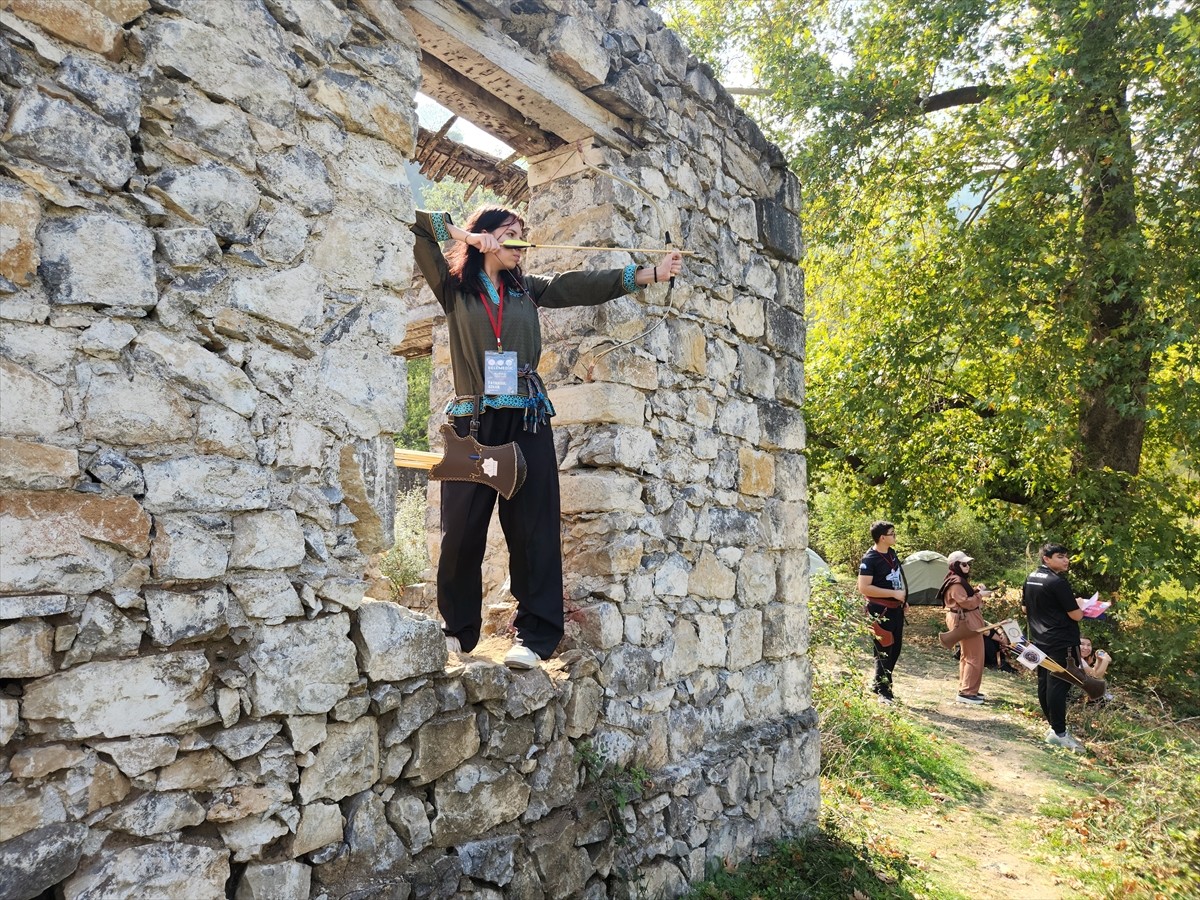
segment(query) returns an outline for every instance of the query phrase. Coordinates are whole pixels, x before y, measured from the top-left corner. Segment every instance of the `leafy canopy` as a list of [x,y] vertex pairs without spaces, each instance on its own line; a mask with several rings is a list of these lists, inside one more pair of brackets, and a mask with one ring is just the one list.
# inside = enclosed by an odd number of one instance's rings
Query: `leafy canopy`
[[657,6],[728,85],[752,84],[749,109],[787,154],[804,186],[809,332],[806,358],[811,466],[816,484],[852,481],[859,500],[892,517],[944,515],[965,504],[1038,542],[1056,537],[1079,551],[1078,569],[1104,589],[1151,587],[1175,577],[1192,589],[1200,580],[1193,556],[1200,530],[1200,300],[1200,187],[1197,183],[1200,134],[1200,29],[1181,3],[1140,4],[1127,0],[775,0],[668,0]]

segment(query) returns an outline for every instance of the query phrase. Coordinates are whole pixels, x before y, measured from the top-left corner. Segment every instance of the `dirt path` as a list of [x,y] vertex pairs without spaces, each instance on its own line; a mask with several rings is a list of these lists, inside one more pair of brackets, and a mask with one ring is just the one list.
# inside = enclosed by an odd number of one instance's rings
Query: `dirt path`
[[1067,893],[1054,872],[1033,858],[1029,838],[1039,832],[1026,826],[1038,821],[1038,808],[1048,799],[1078,796],[1077,789],[1060,776],[1080,760],[1042,743],[1045,726],[1037,707],[1035,678],[1023,673],[1016,675],[986,669],[982,690],[989,700],[985,707],[956,703],[958,664],[933,638],[936,617],[934,610],[915,610],[907,627],[904,651],[896,672],[895,692],[904,715],[967,749],[974,757],[976,775],[989,786],[981,798],[966,804],[947,799],[939,807],[913,810],[896,807],[875,807],[868,817],[939,883],[951,885],[965,897],[1013,900],[1056,900]]

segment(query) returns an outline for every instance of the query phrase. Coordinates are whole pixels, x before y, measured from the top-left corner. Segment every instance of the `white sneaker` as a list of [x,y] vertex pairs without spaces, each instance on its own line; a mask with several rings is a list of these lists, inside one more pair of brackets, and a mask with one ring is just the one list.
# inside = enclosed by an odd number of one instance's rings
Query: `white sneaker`
[[1067,749],[1073,752],[1082,754],[1087,752],[1085,746],[1072,736],[1069,731],[1059,735],[1052,730],[1047,735],[1045,739],[1047,743]]
[[535,668],[540,661],[540,657],[530,649],[526,647],[518,639],[505,656],[504,662],[509,668],[525,670]]
[[457,654],[462,652],[461,642],[458,638],[451,636],[446,636],[445,640],[446,644],[447,652]]

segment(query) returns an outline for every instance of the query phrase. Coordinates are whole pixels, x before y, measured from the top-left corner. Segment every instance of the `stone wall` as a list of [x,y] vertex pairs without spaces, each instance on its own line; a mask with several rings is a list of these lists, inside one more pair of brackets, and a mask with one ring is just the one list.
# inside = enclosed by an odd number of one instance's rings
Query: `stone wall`
[[[596,309],[548,312],[544,324],[563,475],[570,631],[562,654],[540,671],[509,673],[498,637],[468,657],[448,659],[437,622],[393,604],[362,597],[369,556],[389,546],[395,483],[390,434],[403,423],[405,363],[389,351],[404,336],[402,293],[410,289],[412,200],[401,164],[413,154],[419,47],[402,8],[387,0],[11,0],[0,13],[0,799],[0,895],[29,897],[58,884],[64,897],[671,897],[716,859],[742,859],[754,848],[816,821],[818,746],[807,659],[802,296],[797,187],[778,154],[648,8],[633,1],[464,4],[624,121],[637,152],[591,151],[597,163],[646,187],[657,202],[586,170],[535,187],[529,215],[539,237],[660,242],[664,228],[695,252],[663,324],[631,346],[599,355],[663,313],[661,288]],[[536,259],[532,269],[627,262],[620,254]],[[637,787],[633,803],[616,804],[614,784]]]

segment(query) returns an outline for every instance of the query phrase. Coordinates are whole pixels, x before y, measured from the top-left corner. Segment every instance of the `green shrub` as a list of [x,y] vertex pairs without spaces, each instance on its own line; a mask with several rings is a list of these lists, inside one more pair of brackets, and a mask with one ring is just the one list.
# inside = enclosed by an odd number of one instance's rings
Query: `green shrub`
[[419,485],[398,496],[395,523],[395,545],[380,558],[380,571],[391,583],[394,598],[399,598],[405,586],[419,582],[430,563],[426,545],[426,487]]

